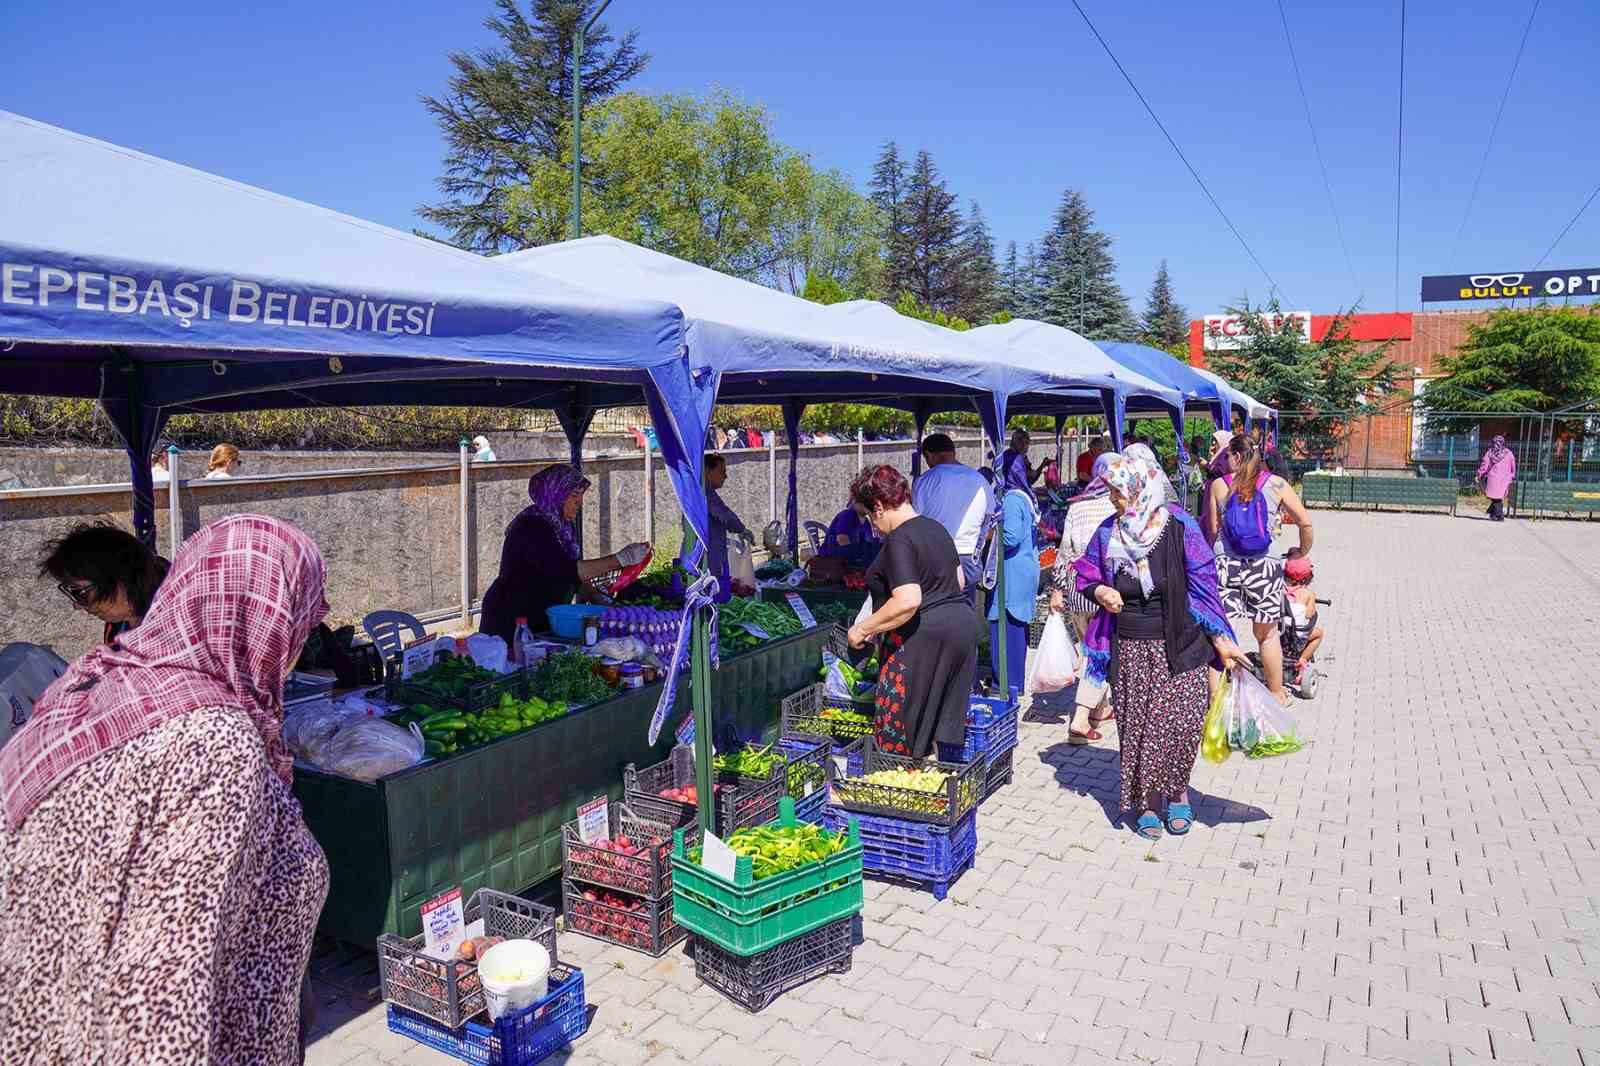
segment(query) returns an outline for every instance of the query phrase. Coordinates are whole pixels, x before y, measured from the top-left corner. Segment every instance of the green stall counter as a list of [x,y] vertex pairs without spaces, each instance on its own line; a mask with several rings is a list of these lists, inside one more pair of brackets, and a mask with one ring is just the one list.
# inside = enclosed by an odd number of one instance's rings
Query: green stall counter
[[835,603],[842,604],[857,611],[867,595],[866,590],[853,590],[838,586],[802,586],[793,589],[763,588],[759,591],[760,598],[765,602],[785,603],[787,592],[796,592],[809,607],[820,603]]
[[[428,899],[458,885],[466,896],[481,886],[516,893],[561,872],[563,825],[576,817],[577,806],[603,793],[620,802],[623,768],[630,762],[642,767],[665,759],[674,741],[673,730],[690,705],[686,677],[679,684],[675,708],[654,747],[645,740],[661,687],[654,684],[446,759],[424,763],[369,784],[296,766],[294,788],[307,824],[327,855],[332,876],[318,931],[349,944],[368,945],[382,932],[411,936],[421,931],[419,906]],[[779,700],[816,679],[822,650],[835,628],[824,625],[725,659],[712,678],[712,716],[719,727],[729,725],[741,736],[770,739],[777,734]]]

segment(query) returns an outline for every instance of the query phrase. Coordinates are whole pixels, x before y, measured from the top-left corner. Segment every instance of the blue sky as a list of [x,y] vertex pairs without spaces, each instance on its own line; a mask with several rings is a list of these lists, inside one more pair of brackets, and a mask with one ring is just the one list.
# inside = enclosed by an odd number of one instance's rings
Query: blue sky
[[[805,5],[615,0],[606,20],[615,28],[636,28],[653,61],[636,89],[700,93],[715,83],[768,106],[779,138],[863,184],[881,143],[893,137],[906,152],[927,147],[960,197],[980,200],[1001,245],[1039,236],[1064,186],[1081,187],[1115,245],[1123,285],[1139,307],[1159,260],[1167,259],[1181,298],[1197,316],[1268,288],[1069,4],[956,0],[819,0]],[[349,0],[340,6],[306,0],[234,6],[175,0],[142,8],[91,0],[69,5],[7,5],[0,17],[8,70],[0,107],[404,229],[418,224],[412,208],[430,199],[443,145],[416,96],[442,87],[449,51],[488,45],[482,0]],[[1326,313],[1360,298],[1370,312],[1393,308],[1398,0],[1284,1],[1351,255],[1347,268],[1307,132],[1274,0],[1144,3],[1084,0],[1086,9],[1280,287],[1287,305]],[[1600,8],[1590,0],[1542,0],[1466,235],[1455,248],[1465,204],[1532,0],[1409,0],[1399,308],[1416,308],[1419,274],[1530,269],[1600,180],[1600,78]],[[1557,247],[1546,267],[1600,265],[1600,202]]]

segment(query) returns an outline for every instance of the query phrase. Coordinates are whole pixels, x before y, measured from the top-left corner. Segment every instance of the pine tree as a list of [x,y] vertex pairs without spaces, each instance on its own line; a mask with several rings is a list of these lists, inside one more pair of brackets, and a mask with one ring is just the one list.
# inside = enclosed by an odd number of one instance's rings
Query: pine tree
[[[444,201],[417,209],[422,217],[444,228],[453,244],[480,252],[506,251],[519,246],[504,204],[508,190],[529,183],[531,165],[539,159],[558,159],[569,132],[572,83],[572,39],[577,25],[591,16],[598,0],[533,0],[525,17],[514,0],[494,0],[498,13],[484,22],[503,44],[471,54],[456,51],[449,59],[455,69],[442,96],[422,96],[422,104],[437,122],[448,145],[443,176],[436,180]],[[598,23],[586,33],[582,78],[584,104],[593,104],[613,94],[644,69],[649,57],[636,49],[633,31],[614,39],[604,23]]]
[[1189,330],[1189,318],[1187,310],[1177,301],[1173,292],[1167,262],[1163,258],[1154,279],[1141,322],[1145,343],[1172,352],[1187,345]]
[[[971,322],[984,323],[1003,307],[1004,300],[999,272],[994,261],[994,243],[979,204],[972,200],[959,251],[960,285],[957,314]],[[1012,257],[1016,253],[1012,245]]]
[[963,226],[954,195],[949,192],[927,150],[918,152],[908,177],[905,200],[906,226],[905,236],[909,275],[906,288],[923,306],[935,311],[955,313],[963,282],[960,249]]
[[875,164],[869,187],[869,197],[876,206],[883,220],[882,245],[884,259],[883,282],[886,296],[892,299],[911,286],[911,259],[908,243],[907,212],[907,176],[904,162],[899,155],[896,143],[892,140],[885,143]]
[[1020,316],[1021,296],[1022,291],[1020,272],[1021,268],[1016,241],[1009,241],[1007,247],[1006,255],[999,269],[1000,309],[1014,316]]
[[1042,280],[1040,263],[1036,243],[1030,242],[1027,247],[1025,255],[1017,281],[1017,304],[1012,313],[1018,317],[1039,320],[1044,313],[1042,295]]
[[1099,340],[1130,340],[1137,332],[1134,317],[1115,276],[1115,261],[1110,252],[1111,239],[1094,227],[1094,216],[1080,191],[1067,188],[1056,211],[1051,228],[1044,237],[1039,255],[1043,320],[1072,329],[1089,338]]

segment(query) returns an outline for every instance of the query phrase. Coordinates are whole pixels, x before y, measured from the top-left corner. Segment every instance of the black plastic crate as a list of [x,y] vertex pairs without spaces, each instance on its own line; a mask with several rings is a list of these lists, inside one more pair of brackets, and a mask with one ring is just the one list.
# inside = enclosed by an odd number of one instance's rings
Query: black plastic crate
[[[603,844],[583,844],[576,819],[563,825],[563,873],[565,878],[630,894],[656,899],[670,894],[672,873],[671,854],[675,825],[667,821],[638,814],[625,805],[612,803],[609,807],[609,834],[612,842],[626,838],[632,848],[645,850],[630,855]],[[698,829],[695,825],[686,835],[698,841]]]
[[[873,705],[868,703],[845,705],[827,705],[823,698],[824,686],[819,682],[791,694],[782,700],[780,712],[780,731],[782,735],[811,735],[831,738],[836,745],[843,746],[873,734]],[[843,712],[863,715],[864,719],[832,717]]]
[[850,970],[852,961],[854,916],[840,919],[752,956],[737,956],[700,937],[693,939],[693,959],[696,973],[700,979],[752,1014],[761,1011],[784,993],[826,973],[843,974]]
[[825,792],[831,783],[833,764],[831,757],[833,747],[828,738],[804,734],[783,734],[778,741],[778,747],[786,757],[785,779],[786,793],[799,805],[819,792]]
[[499,704],[501,696],[508,693],[518,698],[526,697],[531,674],[525,670],[518,670],[511,673],[469,685],[460,696],[445,695],[417,685],[414,680],[405,681],[397,678],[386,683],[385,695],[388,702],[411,705],[426,705],[437,710],[455,708],[470,713],[476,713]]
[[[627,805],[641,815],[676,826],[691,826],[699,816],[697,806],[661,797],[661,791],[695,784],[693,749],[682,744],[673,748],[667,761],[639,770],[631,764],[624,769],[624,790]],[[765,824],[777,818],[779,801],[785,790],[781,774],[762,784],[729,775],[727,783],[716,782],[714,800],[716,835],[725,837],[737,828]]]
[[688,933],[673,920],[673,899],[670,893],[664,898],[650,899],[617,893],[612,890],[589,887],[563,878],[563,910],[566,930],[658,957]]
[[[853,745],[861,754],[861,769],[859,775],[851,768],[843,777],[836,774],[831,790],[831,803],[846,809],[883,817],[921,821],[953,826],[979,803],[984,782],[985,764],[980,758],[964,764],[923,761],[882,752],[870,738],[864,738]],[[929,792],[863,781],[878,770],[936,770],[948,775],[941,790]],[[853,753],[847,753],[847,762]]]
[[985,801],[1000,789],[1010,784],[1013,779],[1013,757],[1015,748],[1013,747],[992,758],[986,765],[982,794],[980,803]]

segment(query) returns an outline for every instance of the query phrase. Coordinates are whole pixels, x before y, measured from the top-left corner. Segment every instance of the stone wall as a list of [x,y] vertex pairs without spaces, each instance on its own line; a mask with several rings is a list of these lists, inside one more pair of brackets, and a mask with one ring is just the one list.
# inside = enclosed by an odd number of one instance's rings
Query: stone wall
[[[184,481],[179,491],[184,536],[224,514],[262,512],[296,523],[317,541],[327,560],[332,623],[358,622],[370,610],[395,607],[421,616],[460,608],[460,475],[457,461],[427,463],[330,473],[293,472],[213,481]],[[27,640],[52,645],[69,658],[87,649],[99,637],[100,623],[75,609],[36,568],[44,544],[82,522],[105,519],[131,529],[130,492],[126,484],[0,492],[0,556],[9,561],[0,577],[0,643]],[[472,466],[469,497],[469,583],[473,600],[479,600],[498,570],[503,529],[527,502],[526,481],[544,462],[506,460]],[[646,484],[640,456],[588,461],[584,467],[594,484],[583,512],[585,555],[601,555],[645,537]],[[787,453],[779,449],[775,469],[766,450],[727,452],[729,478],[721,496],[757,534],[772,517],[771,472],[775,470],[779,517],[786,502]],[[801,518],[828,522],[845,503],[846,487],[858,468],[856,446],[804,446],[799,461],[798,488]],[[652,465],[653,540],[665,550],[677,549],[682,515],[658,455]],[[909,442],[864,445],[865,462],[888,462],[909,472]],[[170,558],[170,518],[166,487],[157,486],[159,550]],[[980,462],[982,452],[975,441],[961,445],[964,461]]]

